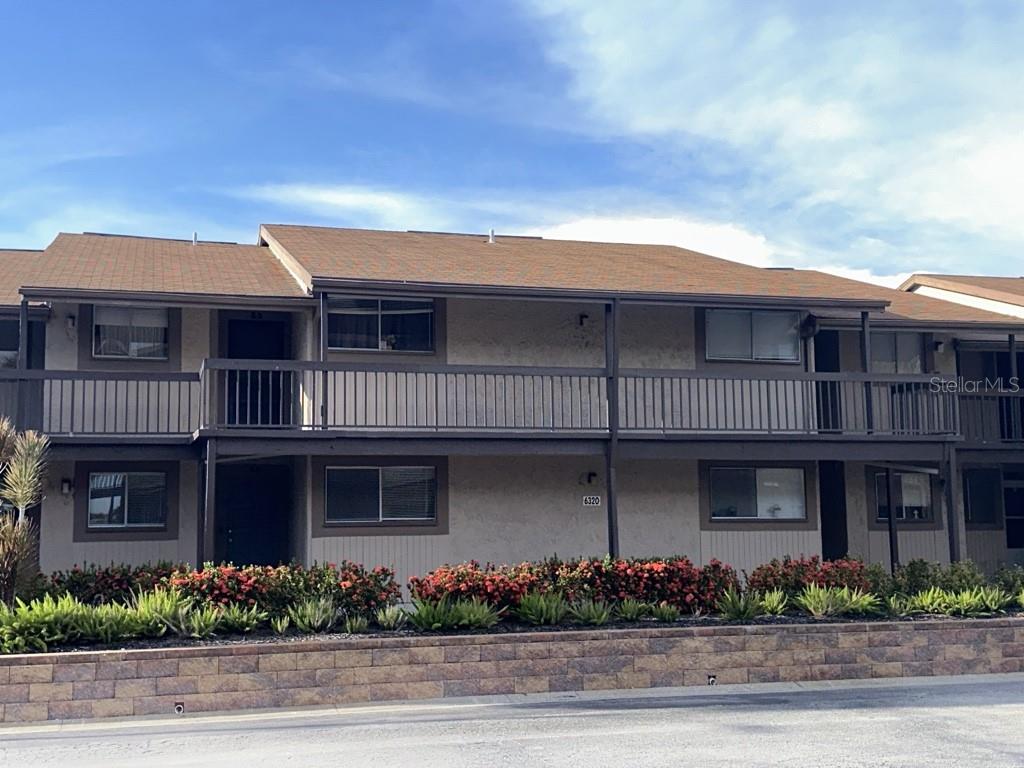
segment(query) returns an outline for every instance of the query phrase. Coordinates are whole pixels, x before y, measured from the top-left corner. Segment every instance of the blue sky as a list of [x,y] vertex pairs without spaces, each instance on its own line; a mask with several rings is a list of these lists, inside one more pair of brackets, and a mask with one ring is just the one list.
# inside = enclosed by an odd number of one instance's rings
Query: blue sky
[[541,234],[577,238],[674,243],[757,264],[811,266],[891,282],[911,270],[1024,275],[1024,4],[1017,2],[927,2],[826,4],[814,2],[451,2],[327,3],[323,2],[25,3],[0,0],[0,104],[0,247],[43,247],[60,231],[103,231],[253,242],[260,222]]

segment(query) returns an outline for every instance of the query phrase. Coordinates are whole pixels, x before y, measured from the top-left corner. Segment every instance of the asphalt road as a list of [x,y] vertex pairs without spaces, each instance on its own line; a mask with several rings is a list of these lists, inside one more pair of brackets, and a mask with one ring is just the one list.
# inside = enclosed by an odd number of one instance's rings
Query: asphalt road
[[556,694],[231,716],[189,716],[178,719],[0,728],[0,766],[100,768],[174,766],[246,767],[311,766],[351,767],[570,766],[674,766],[872,766],[946,766],[990,768],[1024,765],[1024,674],[866,684],[770,685],[592,694]]

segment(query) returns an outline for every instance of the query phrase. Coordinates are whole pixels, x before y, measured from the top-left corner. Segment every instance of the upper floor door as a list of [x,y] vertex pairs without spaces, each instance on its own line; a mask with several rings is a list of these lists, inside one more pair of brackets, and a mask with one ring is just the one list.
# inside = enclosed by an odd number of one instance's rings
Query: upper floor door
[[[222,385],[224,390],[218,399],[225,407],[225,423],[231,426],[291,426],[296,415],[293,395],[296,389],[292,371],[263,370],[255,368],[223,371]],[[222,312],[220,320],[221,347],[226,358],[237,360],[289,360],[291,356],[291,316],[287,313],[253,312]]]

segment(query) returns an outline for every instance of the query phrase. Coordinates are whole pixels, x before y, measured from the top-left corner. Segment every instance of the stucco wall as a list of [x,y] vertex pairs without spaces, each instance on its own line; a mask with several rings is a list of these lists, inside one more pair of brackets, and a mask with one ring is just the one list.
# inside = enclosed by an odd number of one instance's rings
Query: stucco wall
[[[449,363],[468,365],[559,366],[600,367],[604,365],[604,305],[563,302],[451,299],[447,305],[447,355]],[[624,367],[643,367],[689,369],[694,368],[694,313],[691,308],[627,305],[620,310],[620,364]]]
[[[40,566],[44,573],[87,563],[105,564],[114,563],[140,564],[159,561],[190,562],[195,559],[197,542],[196,530],[199,468],[197,462],[181,462],[179,472],[179,498],[178,535],[176,539],[149,541],[77,542],[73,541],[74,519],[74,494],[66,497],[60,494],[61,478],[74,478],[74,462],[53,462],[50,468],[45,486],[40,519]],[[88,493],[88,488],[76,488],[74,493]]]
[[[78,370],[78,334],[81,330],[77,327],[78,305],[55,303],[52,308],[51,316],[47,323],[45,338],[45,368],[53,370]],[[69,317],[75,317],[75,326],[72,330],[67,325]]]

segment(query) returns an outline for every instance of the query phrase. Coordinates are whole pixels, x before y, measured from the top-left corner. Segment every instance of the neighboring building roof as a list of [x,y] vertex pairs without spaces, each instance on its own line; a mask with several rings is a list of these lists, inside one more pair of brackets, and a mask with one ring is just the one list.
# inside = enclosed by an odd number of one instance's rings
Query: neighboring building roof
[[859,293],[855,280],[842,285],[840,293],[830,293],[831,285],[805,273],[754,267],[672,246],[605,243],[499,236],[490,244],[487,236],[459,234],[385,231],[288,225],[262,225],[260,238],[283,258],[292,260],[314,281],[322,285],[341,282],[432,287],[451,287],[568,293],[671,295],[701,295],[770,300],[797,300],[801,303],[839,302],[880,308],[880,302],[867,285]]
[[1024,306],[1024,277],[1003,277],[962,275],[914,274],[899,287],[903,291],[913,291],[918,287],[928,287],[946,290],[986,299]]
[[264,247],[229,243],[201,242],[117,235],[60,233],[38,258],[35,275],[18,283],[22,287],[31,287],[33,294],[44,294],[47,289],[63,289],[81,292],[113,292],[245,297],[305,297],[306,293],[281,262]]
[[20,302],[19,287],[33,279],[38,259],[42,251],[37,250],[6,249],[0,249],[0,306],[5,307],[19,306]]
[[890,303],[883,312],[872,313],[872,319],[878,322],[937,324],[952,326],[987,325],[1003,326],[1021,324],[1021,318],[1014,317],[912,293],[811,270],[792,270],[798,275],[818,286],[825,293],[842,295],[845,291],[860,296],[866,295]]

